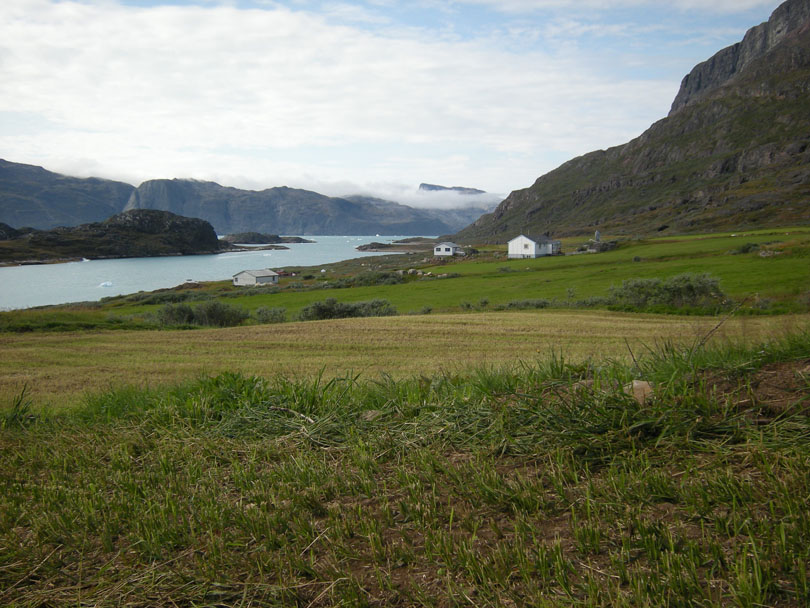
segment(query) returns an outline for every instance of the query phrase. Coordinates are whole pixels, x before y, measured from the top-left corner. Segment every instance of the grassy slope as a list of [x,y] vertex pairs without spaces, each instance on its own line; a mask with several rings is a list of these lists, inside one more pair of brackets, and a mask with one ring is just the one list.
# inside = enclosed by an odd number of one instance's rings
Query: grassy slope
[[[511,372],[428,375],[399,380],[266,380],[231,374],[161,390],[114,389],[88,399],[82,407],[63,415],[33,417],[23,403],[0,421],[0,604],[16,606],[392,606],[805,606],[809,603],[810,491],[810,335],[803,333],[748,349],[660,350],[629,366],[600,361],[570,367],[553,358]],[[653,382],[655,394],[642,405],[616,388],[635,377]]]

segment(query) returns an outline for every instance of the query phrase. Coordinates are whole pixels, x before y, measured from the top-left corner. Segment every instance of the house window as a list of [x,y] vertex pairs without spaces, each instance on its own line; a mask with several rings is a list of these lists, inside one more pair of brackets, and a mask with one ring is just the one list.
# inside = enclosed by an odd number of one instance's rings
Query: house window
[[448,247],[446,247],[445,250],[445,252],[449,252],[452,250]]
[[530,244],[526,243],[525,242],[523,246],[524,250],[528,250],[529,249],[529,245]]

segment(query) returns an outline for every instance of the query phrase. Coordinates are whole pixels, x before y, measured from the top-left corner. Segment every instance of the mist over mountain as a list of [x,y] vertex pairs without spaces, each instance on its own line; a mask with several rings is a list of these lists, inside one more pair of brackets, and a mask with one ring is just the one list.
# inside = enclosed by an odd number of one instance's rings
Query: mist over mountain
[[678,233],[800,224],[810,221],[810,113],[807,108],[810,91],[810,0],[787,0],[774,11],[769,21],[749,30],[741,42],[727,48],[695,67],[684,79],[669,114],[630,143],[575,158],[541,177],[530,187],[512,192],[491,214],[487,214],[454,236],[455,240],[471,242],[503,242],[520,233],[587,234],[595,229],[614,234]]
[[402,204],[366,196],[330,197],[306,190],[284,187],[278,187],[257,191],[225,187],[213,182],[179,179],[167,180],[152,180],[142,183],[131,195],[125,209],[158,209],[189,217],[198,217],[211,223],[219,234],[254,231],[279,234],[320,235],[363,235],[376,234],[399,235],[436,235],[454,232],[480,215],[481,209],[470,212],[447,211],[416,209]]

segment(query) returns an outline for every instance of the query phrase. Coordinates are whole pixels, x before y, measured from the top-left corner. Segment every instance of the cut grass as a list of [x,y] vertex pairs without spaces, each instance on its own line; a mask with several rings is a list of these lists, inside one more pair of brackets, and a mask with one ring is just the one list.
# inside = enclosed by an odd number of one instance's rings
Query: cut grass
[[[806,569],[810,559],[810,442],[810,334],[798,332],[752,347],[733,345],[686,349],[663,343],[626,364],[599,358],[571,365],[558,356],[500,371],[492,368],[371,380],[343,377],[260,378],[230,372],[153,391],[115,388],[93,396],[68,413],[31,416],[21,412],[1,418],[0,454],[0,603],[17,606],[75,605],[360,606],[805,606],[810,600]],[[619,388],[632,378],[645,378],[656,386],[652,399],[640,404]]]
[[[371,378],[386,374],[397,377],[442,371],[455,372],[474,366],[512,366],[522,362],[532,362],[563,351],[573,361],[607,357],[629,360],[628,346],[637,352],[652,340],[674,339],[686,345],[700,338],[719,322],[716,318],[553,310],[536,312],[429,315],[327,321],[188,331],[130,331],[0,334],[0,403],[9,403],[25,384],[36,406],[66,407],[81,400],[83,394],[122,385],[154,387],[227,370],[266,376],[311,377],[320,373],[329,378],[349,373]],[[731,318],[714,336],[715,340],[757,341],[807,325],[809,316]]]

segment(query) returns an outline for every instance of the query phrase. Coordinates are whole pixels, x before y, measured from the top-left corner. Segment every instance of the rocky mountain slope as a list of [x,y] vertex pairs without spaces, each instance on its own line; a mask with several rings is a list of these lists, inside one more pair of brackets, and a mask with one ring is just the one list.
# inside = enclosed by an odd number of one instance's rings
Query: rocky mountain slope
[[161,209],[185,216],[201,218],[211,223],[219,234],[226,234],[252,231],[279,234],[322,235],[359,235],[378,234],[403,235],[448,233],[457,230],[461,225],[446,222],[437,215],[395,203],[361,196],[344,198],[330,197],[306,190],[283,187],[254,191],[225,187],[213,182],[175,179],[171,180],[152,180],[143,183],[133,192],[125,209]]
[[18,228],[28,226],[43,230],[61,226],[70,226],[103,220],[122,211],[134,189],[131,184],[95,178],[77,178],[54,173],[37,166],[10,162],[0,159],[0,221]]
[[[51,172],[40,167],[0,160],[0,222],[16,228],[27,227],[42,230],[102,221],[126,209],[153,209],[167,211],[187,217],[201,218],[213,224],[218,233],[265,232],[275,234],[343,234],[436,235],[454,232],[466,226],[493,207],[483,204],[457,209],[419,209],[386,200],[362,196],[335,198],[305,190],[282,187],[253,191],[224,187],[215,183],[183,179],[146,181],[137,188],[129,184],[96,178],[81,179]],[[463,189],[478,194],[479,190]]]
[[85,224],[75,227],[61,227],[45,231],[4,231],[3,235],[10,238],[0,241],[0,262],[45,261],[85,258],[91,259],[182,255],[220,252],[226,244],[220,243],[213,228],[209,223],[199,219],[181,217],[168,212],[155,210],[133,210],[115,215],[102,222]]
[[769,21],[749,30],[742,42],[723,50],[695,68],[685,77],[668,117],[652,125],[645,133],[625,145],[586,154],[539,178],[531,187],[511,193],[496,209],[453,237],[465,242],[504,242],[520,233],[586,234],[596,229],[613,234],[676,233],[798,224],[810,221],[810,118],[807,99],[810,92],[810,0],[788,0],[775,10]]

